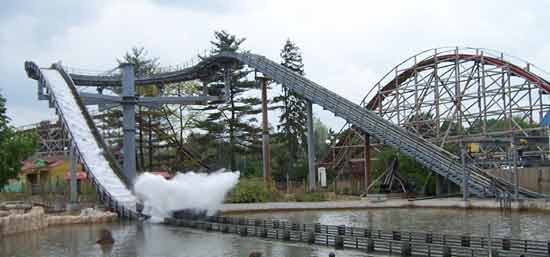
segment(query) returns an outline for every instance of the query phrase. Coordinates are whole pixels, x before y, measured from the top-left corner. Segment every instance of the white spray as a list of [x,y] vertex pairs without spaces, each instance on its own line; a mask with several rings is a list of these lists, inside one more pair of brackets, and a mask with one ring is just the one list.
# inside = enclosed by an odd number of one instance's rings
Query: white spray
[[187,209],[206,210],[208,214],[214,214],[221,206],[227,193],[237,184],[239,177],[239,172],[226,172],[222,169],[214,173],[208,174],[190,172],[184,173],[179,173],[170,180],[166,180],[164,177],[147,173],[140,175],[136,180],[134,187],[136,195],[142,202],[144,206],[143,214],[150,216],[152,222],[161,222],[165,217],[169,217],[173,211]]

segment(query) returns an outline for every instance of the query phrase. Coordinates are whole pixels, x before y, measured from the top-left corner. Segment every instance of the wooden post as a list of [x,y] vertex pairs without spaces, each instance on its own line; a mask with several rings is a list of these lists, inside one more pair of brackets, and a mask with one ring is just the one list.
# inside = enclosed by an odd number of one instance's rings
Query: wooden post
[[450,247],[445,245],[444,244],[442,251],[442,256],[445,257],[450,257],[452,256],[452,252]]
[[375,249],[375,243],[374,239],[370,238],[367,239],[367,244],[366,251],[369,252],[373,252]]
[[309,233],[308,238],[308,243],[311,244],[315,244],[315,233],[313,232],[309,232],[308,235]]
[[271,178],[270,159],[269,136],[268,120],[267,99],[267,78],[261,77],[259,78],[261,89],[262,115],[262,143],[263,149],[262,147],[263,165],[263,172],[264,180],[268,186],[271,186]]
[[335,239],[335,249],[343,249],[344,247],[344,237],[342,236],[336,236]]
[[285,228],[283,231],[283,240],[286,241],[290,241],[291,239],[291,235],[290,231]]
[[408,242],[403,242],[401,245],[401,256],[404,257],[408,257],[412,256],[412,251],[411,244]]
[[371,173],[370,150],[370,135],[366,133],[365,132],[364,139],[364,193],[368,195],[368,188],[371,182],[371,177],[370,179]]

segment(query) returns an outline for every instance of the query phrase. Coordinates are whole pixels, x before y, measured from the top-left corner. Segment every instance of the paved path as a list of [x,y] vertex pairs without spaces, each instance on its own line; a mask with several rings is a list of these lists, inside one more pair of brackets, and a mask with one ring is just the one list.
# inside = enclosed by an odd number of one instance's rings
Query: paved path
[[[499,209],[499,203],[492,199],[476,199],[465,202],[460,198],[448,198],[444,199],[415,200],[411,201],[404,199],[374,200],[336,201],[314,202],[279,202],[261,203],[239,204],[224,204],[221,210],[224,212],[239,212],[262,211],[278,211],[301,210],[312,210],[357,209],[384,208],[469,208],[492,209]],[[530,199],[512,203],[512,210],[535,210],[550,211],[550,199]]]

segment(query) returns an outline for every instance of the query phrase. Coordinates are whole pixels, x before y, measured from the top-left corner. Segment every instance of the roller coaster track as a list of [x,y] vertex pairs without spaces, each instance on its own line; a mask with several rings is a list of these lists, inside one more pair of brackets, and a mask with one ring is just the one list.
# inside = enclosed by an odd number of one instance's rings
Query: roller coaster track
[[[381,90],[382,93],[378,94],[370,100],[366,106],[367,109],[372,110],[377,109],[380,103],[389,93],[393,89],[404,81],[412,77],[417,70],[424,68],[431,68],[431,66],[437,62],[444,61],[469,60],[492,65],[498,67],[505,67],[510,71],[511,75],[522,77],[531,83],[535,85],[545,92],[550,94],[550,82],[549,82],[540,76],[528,71],[521,67],[498,58],[473,54],[465,54],[457,53],[455,54],[447,54],[435,56],[421,61],[409,68],[403,71],[395,78],[387,83]],[[367,99],[365,98],[363,102]]]
[[[247,65],[268,76],[273,80],[301,95],[306,99],[341,117],[356,127],[376,137],[388,145],[397,149],[402,153],[414,159],[426,167],[457,184],[462,184],[465,172],[469,173],[468,187],[470,192],[481,197],[493,196],[498,193],[515,191],[513,185],[503,180],[493,176],[472,165],[463,166],[457,156],[429,142],[423,138],[392,123],[382,118],[375,113],[342,97],[320,85],[263,56],[249,53],[224,52],[217,55],[206,58],[194,66],[177,71],[157,74],[139,78],[134,82],[138,85],[157,84],[164,84],[195,79],[203,77],[222,66],[237,62]],[[108,202],[123,215],[128,216],[135,215],[135,200],[129,189],[129,182],[125,180],[119,168],[107,152],[100,149],[107,149],[92,121],[90,116],[78,96],[75,86],[107,86],[116,87],[121,85],[120,77],[116,75],[101,76],[74,74],[69,74],[59,65],[53,64],[53,69],[40,69],[35,63],[27,62],[25,66],[29,77],[34,79],[45,85],[48,91],[50,104],[57,110],[69,132],[71,140],[75,143],[84,166],[100,192],[106,196]],[[74,131],[89,130],[95,140],[95,151],[103,153],[96,156],[109,165],[101,167],[105,169],[99,172],[86,162],[92,162],[80,147],[88,142],[81,142],[89,139],[81,139]],[[78,108],[81,114],[79,118],[86,126],[79,125],[67,118],[65,113],[72,108]],[[69,92],[71,96],[70,101],[57,101],[56,90]],[[519,193],[523,197],[540,197],[540,195],[520,187]],[[102,176],[109,176],[109,182],[114,182],[115,186],[109,185]],[[111,188],[118,190],[122,192],[117,196]]]

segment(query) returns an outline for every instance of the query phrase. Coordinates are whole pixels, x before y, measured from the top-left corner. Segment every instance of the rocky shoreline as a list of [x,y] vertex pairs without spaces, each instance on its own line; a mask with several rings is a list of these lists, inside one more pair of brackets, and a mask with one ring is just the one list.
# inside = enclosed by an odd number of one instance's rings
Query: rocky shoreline
[[112,222],[118,219],[118,217],[116,213],[89,208],[82,210],[79,215],[74,215],[64,214],[54,215],[46,214],[43,207],[31,207],[28,211],[22,212],[21,209],[15,209],[12,211],[2,211],[0,214],[0,238],[4,236],[25,232],[40,230],[50,226],[66,225],[71,224],[92,224]]

